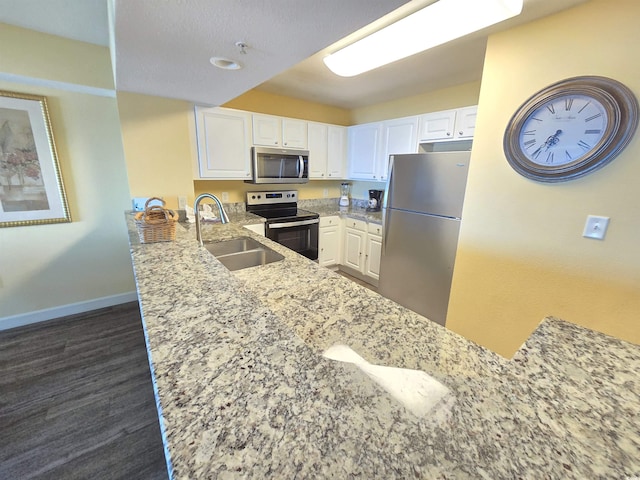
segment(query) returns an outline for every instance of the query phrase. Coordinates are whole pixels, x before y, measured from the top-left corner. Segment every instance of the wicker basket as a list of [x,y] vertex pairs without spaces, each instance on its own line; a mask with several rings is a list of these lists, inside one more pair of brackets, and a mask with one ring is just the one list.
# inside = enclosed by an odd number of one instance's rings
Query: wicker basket
[[[136,214],[134,218],[139,237],[140,243],[151,243],[171,241],[175,240],[176,230],[178,215],[172,210],[163,208],[165,203],[162,199],[155,197],[151,197],[145,204],[145,210]],[[162,206],[158,205],[149,206],[149,203],[154,200],[158,200],[162,202]]]

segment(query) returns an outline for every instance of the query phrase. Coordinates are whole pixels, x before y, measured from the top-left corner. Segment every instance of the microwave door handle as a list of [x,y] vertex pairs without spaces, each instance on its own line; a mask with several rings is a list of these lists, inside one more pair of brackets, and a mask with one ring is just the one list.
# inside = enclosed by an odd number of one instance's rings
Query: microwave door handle
[[283,178],[284,177],[285,167],[285,163],[284,158],[281,158],[280,161],[279,178]]
[[299,155],[298,158],[298,178],[303,178],[304,170],[304,161],[302,155]]

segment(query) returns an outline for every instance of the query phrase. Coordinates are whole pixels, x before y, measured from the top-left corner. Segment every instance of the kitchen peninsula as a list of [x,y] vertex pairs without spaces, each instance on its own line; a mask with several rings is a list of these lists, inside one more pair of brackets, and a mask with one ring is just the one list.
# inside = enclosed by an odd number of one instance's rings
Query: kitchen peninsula
[[[640,475],[640,347],[552,318],[545,318],[513,359],[507,360],[279,245],[240,227],[253,220],[246,214],[231,215],[232,224],[203,226],[203,238],[215,241],[249,235],[285,256],[284,260],[264,266],[231,272],[195,241],[194,229],[179,225],[175,242],[139,244],[131,214],[127,214],[133,263],[169,470],[175,479],[238,478],[459,478],[633,479]],[[345,344],[372,365],[421,370],[447,391],[425,415],[412,413],[355,364],[328,359],[321,354],[334,345]]]

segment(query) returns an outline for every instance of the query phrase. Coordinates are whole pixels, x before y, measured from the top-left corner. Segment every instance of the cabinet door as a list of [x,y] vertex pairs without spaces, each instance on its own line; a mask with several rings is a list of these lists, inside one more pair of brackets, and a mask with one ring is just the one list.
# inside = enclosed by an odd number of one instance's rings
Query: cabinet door
[[282,136],[281,119],[278,117],[263,115],[256,115],[252,115],[253,133],[253,144],[273,147],[280,146]]
[[308,139],[309,161],[309,178],[323,179],[327,177],[328,150],[328,128],[326,124],[310,122],[308,125]]
[[328,138],[327,157],[327,177],[333,179],[341,179],[345,177],[347,158],[346,152],[347,144],[347,128],[341,126],[329,125],[327,134]]
[[448,110],[446,111],[436,112],[420,116],[420,120],[419,141],[423,142],[428,141],[448,139],[454,139],[456,110]]
[[307,137],[307,122],[305,121],[285,118],[282,121],[282,146],[288,148],[292,148],[307,149],[308,142]]
[[380,236],[369,234],[367,238],[367,249],[365,265],[365,275],[369,276],[376,279],[379,279],[380,266],[382,247],[382,237]]
[[364,267],[364,240],[367,233],[349,228],[345,228],[343,264],[356,270],[362,272]]
[[413,117],[407,117],[383,122],[383,143],[382,154],[379,159],[378,172],[378,178],[381,180],[387,180],[389,161],[389,156],[394,154],[417,153],[417,142],[418,116]]
[[456,115],[455,130],[455,137],[460,139],[467,138],[473,138],[475,130],[477,111],[477,106],[472,106],[459,109]]
[[245,112],[218,108],[204,108],[196,107],[196,128],[200,178],[231,179],[240,179],[244,180],[251,177],[250,136],[251,115]]
[[319,229],[319,248],[318,263],[322,266],[330,266],[340,264],[340,242],[341,242],[339,225],[334,225],[336,226],[323,227]]
[[348,142],[349,154],[348,158],[349,168],[349,178],[354,179],[377,180],[377,162],[379,151],[379,146],[380,134],[382,127],[382,123],[373,123],[354,126],[348,128]]

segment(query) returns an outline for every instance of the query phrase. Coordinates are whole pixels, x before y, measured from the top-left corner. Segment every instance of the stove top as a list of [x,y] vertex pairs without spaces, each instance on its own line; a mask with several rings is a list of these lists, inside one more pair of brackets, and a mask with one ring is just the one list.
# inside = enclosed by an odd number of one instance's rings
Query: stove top
[[294,218],[298,219],[309,218],[317,218],[319,215],[316,213],[296,208],[298,207],[293,207],[289,208],[268,209],[262,210],[251,210],[251,212],[264,218],[269,219],[285,219]]
[[247,211],[248,211],[269,220],[297,220],[315,218],[320,216],[316,213],[297,208],[297,191],[291,190],[289,191],[251,192],[247,192]]

